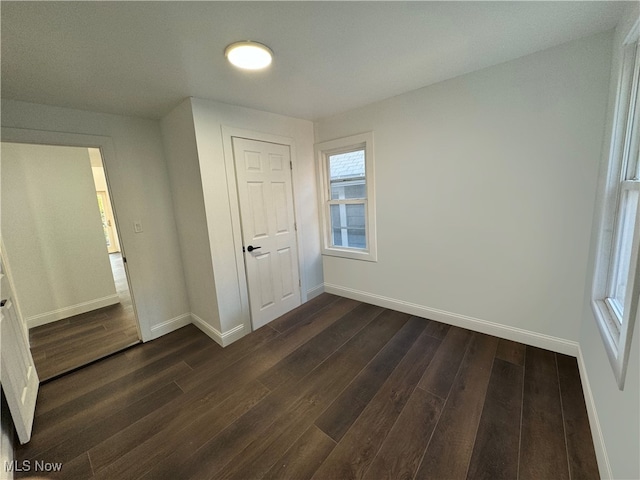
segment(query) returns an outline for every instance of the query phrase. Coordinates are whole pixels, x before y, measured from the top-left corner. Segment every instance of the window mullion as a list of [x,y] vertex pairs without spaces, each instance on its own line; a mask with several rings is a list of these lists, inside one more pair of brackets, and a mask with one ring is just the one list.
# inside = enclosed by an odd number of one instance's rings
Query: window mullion
[[365,204],[368,200],[363,198],[361,199],[331,199],[327,202],[330,204]]
[[[339,209],[340,227],[341,245],[349,245],[348,236],[348,231],[347,224],[348,222],[347,217],[346,206],[344,203],[340,203]],[[345,192],[343,188],[339,192],[339,199],[344,201],[345,197]]]

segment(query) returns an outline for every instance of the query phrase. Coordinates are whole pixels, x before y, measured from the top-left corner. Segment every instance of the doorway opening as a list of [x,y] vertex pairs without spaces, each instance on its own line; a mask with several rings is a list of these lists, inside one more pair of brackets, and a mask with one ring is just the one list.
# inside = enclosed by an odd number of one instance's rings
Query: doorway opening
[[2,142],[2,230],[6,253],[12,266],[15,291],[29,335],[31,351],[41,382],[50,379],[105,357],[140,342],[139,326],[126,269],[126,260],[120,239],[101,152],[99,148]]

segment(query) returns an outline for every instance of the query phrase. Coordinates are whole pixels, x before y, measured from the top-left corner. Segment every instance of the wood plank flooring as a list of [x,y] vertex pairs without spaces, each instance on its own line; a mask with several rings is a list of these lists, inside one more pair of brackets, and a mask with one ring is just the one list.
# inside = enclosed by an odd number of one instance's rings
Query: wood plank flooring
[[121,303],[29,329],[29,334],[32,355],[41,381],[45,381],[139,343],[136,321],[121,254],[109,255],[117,293]]
[[[44,384],[38,400],[32,442],[17,449],[17,461],[61,462],[63,470],[46,478],[103,479],[362,479],[483,478],[587,479],[599,477],[576,359],[328,294],[322,295],[224,349],[191,325],[146,344],[142,344]],[[17,472],[17,478],[28,478],[34,472]]]

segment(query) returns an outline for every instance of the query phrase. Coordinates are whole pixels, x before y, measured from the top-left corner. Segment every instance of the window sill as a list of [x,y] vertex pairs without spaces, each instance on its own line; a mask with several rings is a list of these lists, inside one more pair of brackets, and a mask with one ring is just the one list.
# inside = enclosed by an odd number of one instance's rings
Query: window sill
[[342,249],[333,247],[335,248],[322,248],[322,256],[329,256],[373,262],[377,262],[377,256],[375,252],[368,251],[364,250],[346,249]]
[[617,317],[613,313],[605,300],[594,300],[592,303],[592,308],[605,348],[608,357],[618,385],[619,389],[622,390],[624,386],[624,376],[621,353],[619,347],[620,333],[620,329]]

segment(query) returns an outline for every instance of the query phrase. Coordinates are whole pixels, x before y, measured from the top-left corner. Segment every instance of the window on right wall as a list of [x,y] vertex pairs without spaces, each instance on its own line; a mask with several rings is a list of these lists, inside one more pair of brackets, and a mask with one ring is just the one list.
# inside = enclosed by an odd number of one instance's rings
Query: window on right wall
[[322,253],[326,255],[370,261],[377,261],[376,249],[375,208],[373,146],[373,134],[370,132],[316,144],[316,153],[318,164],[320,201],[323,233],[322,244]]
[[623,45],[621,69],[619,79],[614,120],[604,194],[604,205],[596,265],[592,304],[599,328],[620,389],[623,389],[633,329],[639,315],[640,285],[639,245],[640,241],[640,97],[639,88],[640,66],[640,49],[638,42],[640,23],[636,23]]

